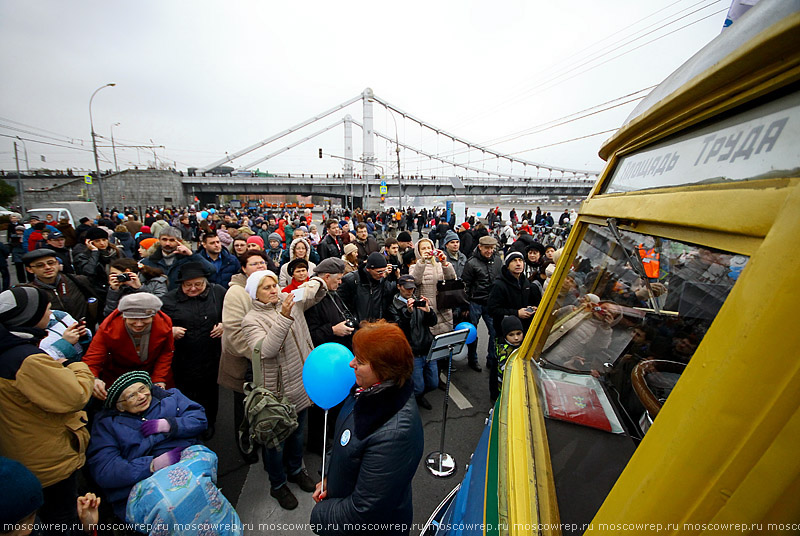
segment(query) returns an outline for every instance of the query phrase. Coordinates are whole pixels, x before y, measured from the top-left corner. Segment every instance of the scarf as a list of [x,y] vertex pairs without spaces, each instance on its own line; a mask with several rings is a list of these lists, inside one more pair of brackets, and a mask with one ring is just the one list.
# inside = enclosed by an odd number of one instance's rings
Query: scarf
[[149,339],[151,332],[152,324],[145,329],[142,333],[134,333],[125,323],[126,330],[131,338],[135,349],[142,363],[146,362],[148,358]]

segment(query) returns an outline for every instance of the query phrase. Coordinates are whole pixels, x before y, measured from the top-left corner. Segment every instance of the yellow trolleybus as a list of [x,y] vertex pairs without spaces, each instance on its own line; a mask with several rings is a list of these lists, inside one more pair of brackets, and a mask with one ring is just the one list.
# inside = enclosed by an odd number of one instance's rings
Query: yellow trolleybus
[[427,530],[438,534],[800,534],[800,307],[800,253],[800,0],[763,0],[662,83],[638,107],[599,153],[609,163],[582,208],[521,348],[506,365],[501,395],[462,483]]

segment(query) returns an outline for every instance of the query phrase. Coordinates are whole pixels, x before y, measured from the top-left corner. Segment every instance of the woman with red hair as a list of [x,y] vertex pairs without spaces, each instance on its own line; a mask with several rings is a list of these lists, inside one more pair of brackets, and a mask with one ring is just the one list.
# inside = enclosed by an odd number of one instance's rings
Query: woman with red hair
[[342,408],[336,423],[331,460],[326,472],[324,487],[319,483],[313,497],[317,503],[312,511],[311,524],[317,534],[330,535],[366,533],[377,524],[393,528],[382,534],[408,534],[413,523],[412,480],[421,458],[424,441],[422,425],[413,395],[413,356],[411,348],[400,326],[381,320],[374,323],[363,323],[353,336],[354,358],[350,365],[355,371],[356,383]]

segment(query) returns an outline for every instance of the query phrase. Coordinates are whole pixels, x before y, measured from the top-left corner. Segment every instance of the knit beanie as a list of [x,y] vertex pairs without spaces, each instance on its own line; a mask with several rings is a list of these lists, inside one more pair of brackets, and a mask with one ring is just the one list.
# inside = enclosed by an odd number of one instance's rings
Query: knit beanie
[[128,387],[136,383],[143,383],[151,389],[153,385],[149,374],[145,371],[137,370],[125,373],[115,380],[111,386],[107,391],[107,397],[104,403],[104,408],[114,408],[124,390]]
[[268,241],[277,240],[279,244],[283,241],[283,240],[279,234],[277,233],[271,233],[268,237]]
[[109,239],[108,233],[104,230],[97,227],[93,227],[86,231],[85,238],[88,240],[105,239]]
[[445,234],[444,240],[445,241],[443,241],[445,245],[451,241],[456,240],[460,240],[459,236],[454,232],[454,231],[450,230]]
[[35,327],[43,317],[49,303],[47,292],[37,287],[19,286],[0,293],[0,324],[7,327]]
[[263,239],[259,236],[249,236],[246,241],[248,244],[253,243],[259,245],[261,249],[264,249],[264,243]]
[[511,332],[517,330],[524,331],[523,326],[521,320],[516,316],[510,315],[504,317],[501,322],[502,335],[504,338]]
[[515,259],[519,259],[524,261],[523,255],[519,252],[517,251],[513,251],[506,255],[504,262],[505,267],[508,267],[511,261]]
[[4,486],[14,492],[5,493],[3,499],[0,503],[0,526],[5,526],[17,524],[38,509],[43,505],[43,493],[41,484],[34,474],[18,461],[0,456],[0,481],[5,482]]
[[144,248],[145,250],[149,250],[151,246],[157,242],[157,239],[153,238],[146,238],[140,242],[140,246]]
[[412,242],[412,239],[411,234],[406,231],[400,231],[402,232],[398,233],[397,238],[398,242]]
[[253,300],[257,299],[257,292],[260,287],[264,277],[271,277],[277,285],[279,282],[278,276],[270,270],[259,270],[248,276],[245,289]]

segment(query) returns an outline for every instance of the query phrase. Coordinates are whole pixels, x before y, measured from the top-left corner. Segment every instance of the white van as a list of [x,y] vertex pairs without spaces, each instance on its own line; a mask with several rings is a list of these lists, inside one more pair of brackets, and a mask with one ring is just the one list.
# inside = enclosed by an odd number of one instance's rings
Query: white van
[[99,211],[95,203],[82,201],[67,201],[63,202],[50,202],[39,207],[35,207],[27,211],[27,217],[35,216],[46,222],[48,214],[52,216],[52,222],[57,223],[63,218],[68,219],[70,224],[75,228],[79,225],[79,220],[86,217],[93,221],[98,215]]

